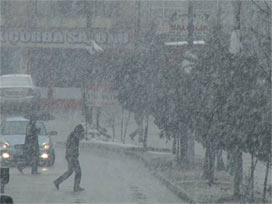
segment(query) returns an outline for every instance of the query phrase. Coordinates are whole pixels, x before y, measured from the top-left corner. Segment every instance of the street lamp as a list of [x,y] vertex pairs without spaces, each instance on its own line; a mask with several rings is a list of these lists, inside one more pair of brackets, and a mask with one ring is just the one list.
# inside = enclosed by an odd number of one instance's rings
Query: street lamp
[[[92,115],[92,108],[89,108],[87,98],[88,100],[87,94],[88,96],[88,89],[87,78],[86,78],[88,75],[88,67],[86,66],[84,66],[83,74],[82,89],[82,95],[83,109],[85,117],[85,122],[86,136],[85,136],[87,139],[88,129],[88,123],[91,122],[92,122],[92,117],[89,115]],[[86,49],[91,56],[98,54],[103,52],[103,50],[94,40],[90,40],[84,45],[86,45]],[[95,67],[91,68],[93,69],[97,68]],[[96,73],[94,69],[93,71],[95,73]]]

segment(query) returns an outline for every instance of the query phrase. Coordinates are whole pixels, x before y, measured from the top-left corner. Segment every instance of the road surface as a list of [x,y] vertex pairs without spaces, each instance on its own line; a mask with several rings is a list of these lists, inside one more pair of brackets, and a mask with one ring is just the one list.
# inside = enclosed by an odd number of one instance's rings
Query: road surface
[[92,150],[80,149],[80,159],[82,171],[82,180],[81,185],[85,188],[85,192],[76,193],[72,192],[73,184],[74,174],[60,185],[60,190],[56,190],[53,184],[53,180],[63,173],[66,169],[67,164],[64,158],[64,148],[60,147],[56,147],[56,162],[54,167],[40,169],[42,175],[30,175],[30,168],[26,168],[24,176],[18,172],[16,168],[10,168],[10,182],[6,185],[5,193],[11,195],[16,203],[185,203],[170,191],[147,170],[141,162],[132,159],[124,155],[101,150]]

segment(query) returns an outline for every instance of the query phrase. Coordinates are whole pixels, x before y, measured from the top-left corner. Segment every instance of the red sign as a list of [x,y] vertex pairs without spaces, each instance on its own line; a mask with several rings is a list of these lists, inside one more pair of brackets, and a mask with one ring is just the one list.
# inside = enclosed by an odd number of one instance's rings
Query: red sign
[[117,93],[115,89],[114,84],[108,83],[89,83],[88,88],[88,103],[93,106],[111,106],[118,105]]

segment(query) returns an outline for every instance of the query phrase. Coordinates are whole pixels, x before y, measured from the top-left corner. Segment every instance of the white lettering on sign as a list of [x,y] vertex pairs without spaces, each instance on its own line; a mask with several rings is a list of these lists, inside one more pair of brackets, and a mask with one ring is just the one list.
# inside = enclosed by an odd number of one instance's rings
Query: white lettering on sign
[[90,83],[88,86],[88,95],[87,93],[88,102],[90,105],[101,106],[106,106],[110,105],[113,106],[118,104],[118,95],[113,84],[109,83]]
[[42,41],[45,42],[52,42],[53,37],[52,39],[52,33],[50,32],[45,32],[43,33],[42,34]]
[[99,33],[96,33],[95,36],[95,41],[102,44],[106,43],[107,39],[107,37],[106,33],[101,33],[103,32]]
[[29,42],[31,40],[31,36],[30,32],[21,32],[20,35],[20,40],[23,42]]
[[64,41],[64,37],[62,33],[60,32],[55,32],[53,36],[53,42],[58,43],[63,43]]
[[17,43],[17,42],[19,39],[19,33],[15,31],[11,32],[10,32],[8,36],[8,41],[12,43],[13,44]]
[[124,44],[128,42],[128,34],[126,33],[111,33],[113,34],[108,34],[108,43]]
[[31,37],[31,42],[41,42],[42,41],[41,36],[41,32],[32,32]]
[[[188,31],[188,15],[182,11],[175,11],[172,15],[170,19],[169,28],[169,32],[171,33],[178,34],[186,34]],[[209,20],[210,14],[207,12],[200,12],[199,10],[199,13],[194,14],[193,21],[193,28],[196,33],[199,34],[203,33],[205,35],[209,29]]]
[[[11,30],[7,31],[0,31],[0,38],[1,42],[14,44],[19,43],[58,43],[79,44],[85,44],[90,42],[88,37],[89,33],[86,31],[22,31]],[[92,35],[95,41],[99,44],[119,45],[123,45],[129,43],[130,39],[129,32],[112,32],[98,31]]]
[[2,42],[6,42],[4,35],[4,32],[2,31],[0,31],[0,41]]
[[76,33],[72,32],[68,32],[70,33],[67,33],[67,42],[70,43],[75,43],[76,41]]
[[88,38],[86,33],[79,33],[78,36],[78,43],[87,43],[88,42]]

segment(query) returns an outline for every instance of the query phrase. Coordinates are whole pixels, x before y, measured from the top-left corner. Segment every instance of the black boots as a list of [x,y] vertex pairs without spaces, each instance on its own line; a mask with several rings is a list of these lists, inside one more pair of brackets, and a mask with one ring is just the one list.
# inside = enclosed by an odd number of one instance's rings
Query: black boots
[[57,189],[58,191],[59,189],[59,183],[58,183],[55,181],[53,182],[55,186]]
[[24,174],[23,169],[23,167],[18,165],[17,167],[18,171],[22,174]]
[[83,191],[86,189],[79,187],[74,187],[74,192],[78,192]]
[[[79,186],[78,187],[74,187],[73,190],[75,192],[80,192],[85,190],[85,189]],[[55,187],[56,187],[57,190],[59,190],[59,185],[60,185],[56,180],[53,182]]]

